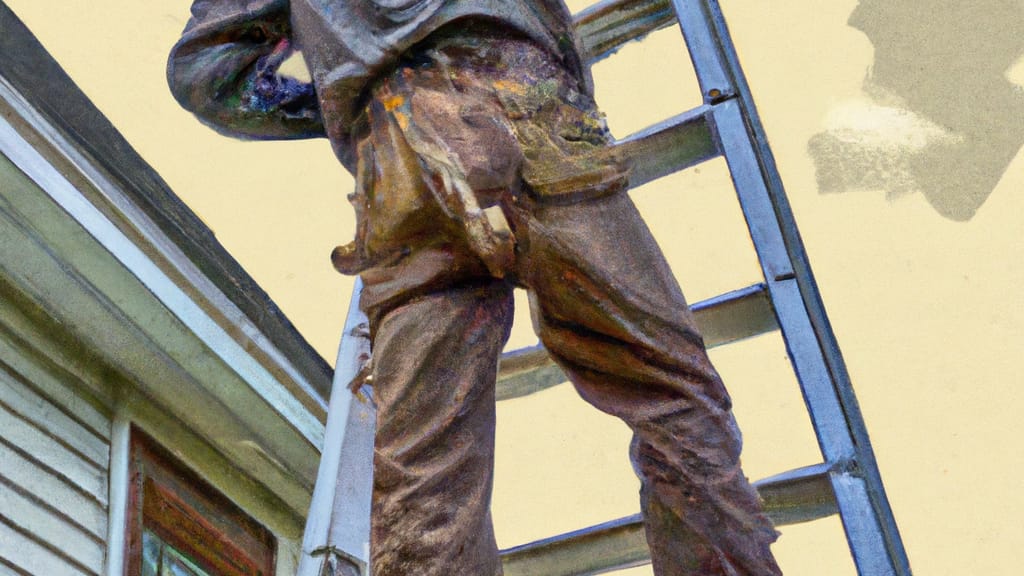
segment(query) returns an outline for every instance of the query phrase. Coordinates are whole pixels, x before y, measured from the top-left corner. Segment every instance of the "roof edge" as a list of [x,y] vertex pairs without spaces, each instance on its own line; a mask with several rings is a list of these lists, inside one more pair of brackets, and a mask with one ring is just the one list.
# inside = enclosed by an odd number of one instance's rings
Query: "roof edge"
[[18,17],[0,1],[0,75],[25,98],[52,128],[119,190],[229,299],[314,387],[320,402],[326,403],[330,395],[331,367],[312,347],[268,295],[221,244],[195,213],[177,197],[163,179],[134,149],[65,72]]

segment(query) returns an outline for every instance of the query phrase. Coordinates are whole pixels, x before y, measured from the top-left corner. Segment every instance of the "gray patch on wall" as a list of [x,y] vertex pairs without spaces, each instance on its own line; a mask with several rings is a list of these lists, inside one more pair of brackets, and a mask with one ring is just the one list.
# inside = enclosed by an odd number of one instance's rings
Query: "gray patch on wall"
[[1024,143],[1024,88],[1007,79],[1007,72],[1024,53],[1024,3],[1019,0],[903,0],[862,0],[850,16],[849,25],[863,32],[874,46],[874,62],[865,80],[863,99],[841,103],[825,118],[825,130],[811,138],[807,146],[815,164],[820,193],[883,190],[891,198],[910,193],[922,193],[939,214],[954,221],[970,220],[987,199]]

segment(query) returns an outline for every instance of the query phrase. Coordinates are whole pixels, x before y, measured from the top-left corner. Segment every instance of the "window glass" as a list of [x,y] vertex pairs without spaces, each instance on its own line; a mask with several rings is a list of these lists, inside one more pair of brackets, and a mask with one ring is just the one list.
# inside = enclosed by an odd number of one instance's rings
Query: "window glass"
[[178,550],[164,542],[149,530],[143,532],[143,547],[142,576],[214,576],[197,566]]

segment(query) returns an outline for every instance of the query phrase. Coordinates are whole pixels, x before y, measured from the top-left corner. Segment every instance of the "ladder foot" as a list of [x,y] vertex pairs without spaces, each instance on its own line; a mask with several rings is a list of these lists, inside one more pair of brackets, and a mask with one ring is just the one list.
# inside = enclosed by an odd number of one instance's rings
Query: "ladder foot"
[[363,576],[361,572],[357,566],[350,562],[337,556],[332,553],[328,553],[325,558],[319,576]]

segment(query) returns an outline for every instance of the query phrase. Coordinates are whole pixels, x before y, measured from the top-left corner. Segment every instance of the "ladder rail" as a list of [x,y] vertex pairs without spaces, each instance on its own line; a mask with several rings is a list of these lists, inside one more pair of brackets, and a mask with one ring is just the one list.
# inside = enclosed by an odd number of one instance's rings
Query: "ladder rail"
[[[909,563],[881,478],[862,415],[840,350],[826,313],[773,156],[723,15],[717,0],[672,0],[691,51],[705,98],[735,98],[771,204],[782,234],[782,242],[793,268],[793,274],[806,315],[815,337],[853,446],[857,477],[864,481],[864,494],[855,498],[869,500],[873,515],[866,520],[859,510],[841,510],[853,554],[862,574],[911,574]],[[877,550],[865,551],[863,539],[855,534],[869,529],[868,525],[875,522],[879,528],[885,553],[891,564],[883,573],[877,565]],[[833,486],[838,490],[852,490],[849,475],[836,478]],[[699,21],[694,17],[697,10],[705,17]],[[698,56],[708,59],[697,65]]]
[[716,115],[724,152],[737,183],[737,189],[744,212],[749,222],[761,222],[761,226],[751,226],[751,234],[763,266],[780,327],[810,415],[822,453],[829,462],[843,463],[842,470],[831,476],[847,538],[860,574],[882,576],[897,574],[889,559],[883,532],[875,527],[881,524],[864,484],[852,476],[858,469],[848,464],[857,462],[858,452],[854,444],[842,405],[802,298],[794,271],[779,272],[778,261],[770,259],[775,251],[766,248],[780,248],[781,232],[777,227],[769,226],[767,199],[763,182],[754,172],[757,167],[755,156],[742,131],[742,119],[734,100],[721,104],[721,113]]
[[335,573],[326,568],[341,562],[347,563],[362,575],[369,574],[369,545],[372,481],[373,439],[375,427],[375,409],[365,387],[357,396],[349,390],[349,384],[358,374],[369,353],[367,319],[358,306],[362,283],[358,278],[354,285],[338,354],[324,437],[324,446],[304,531],[297,576],[318,576]]

